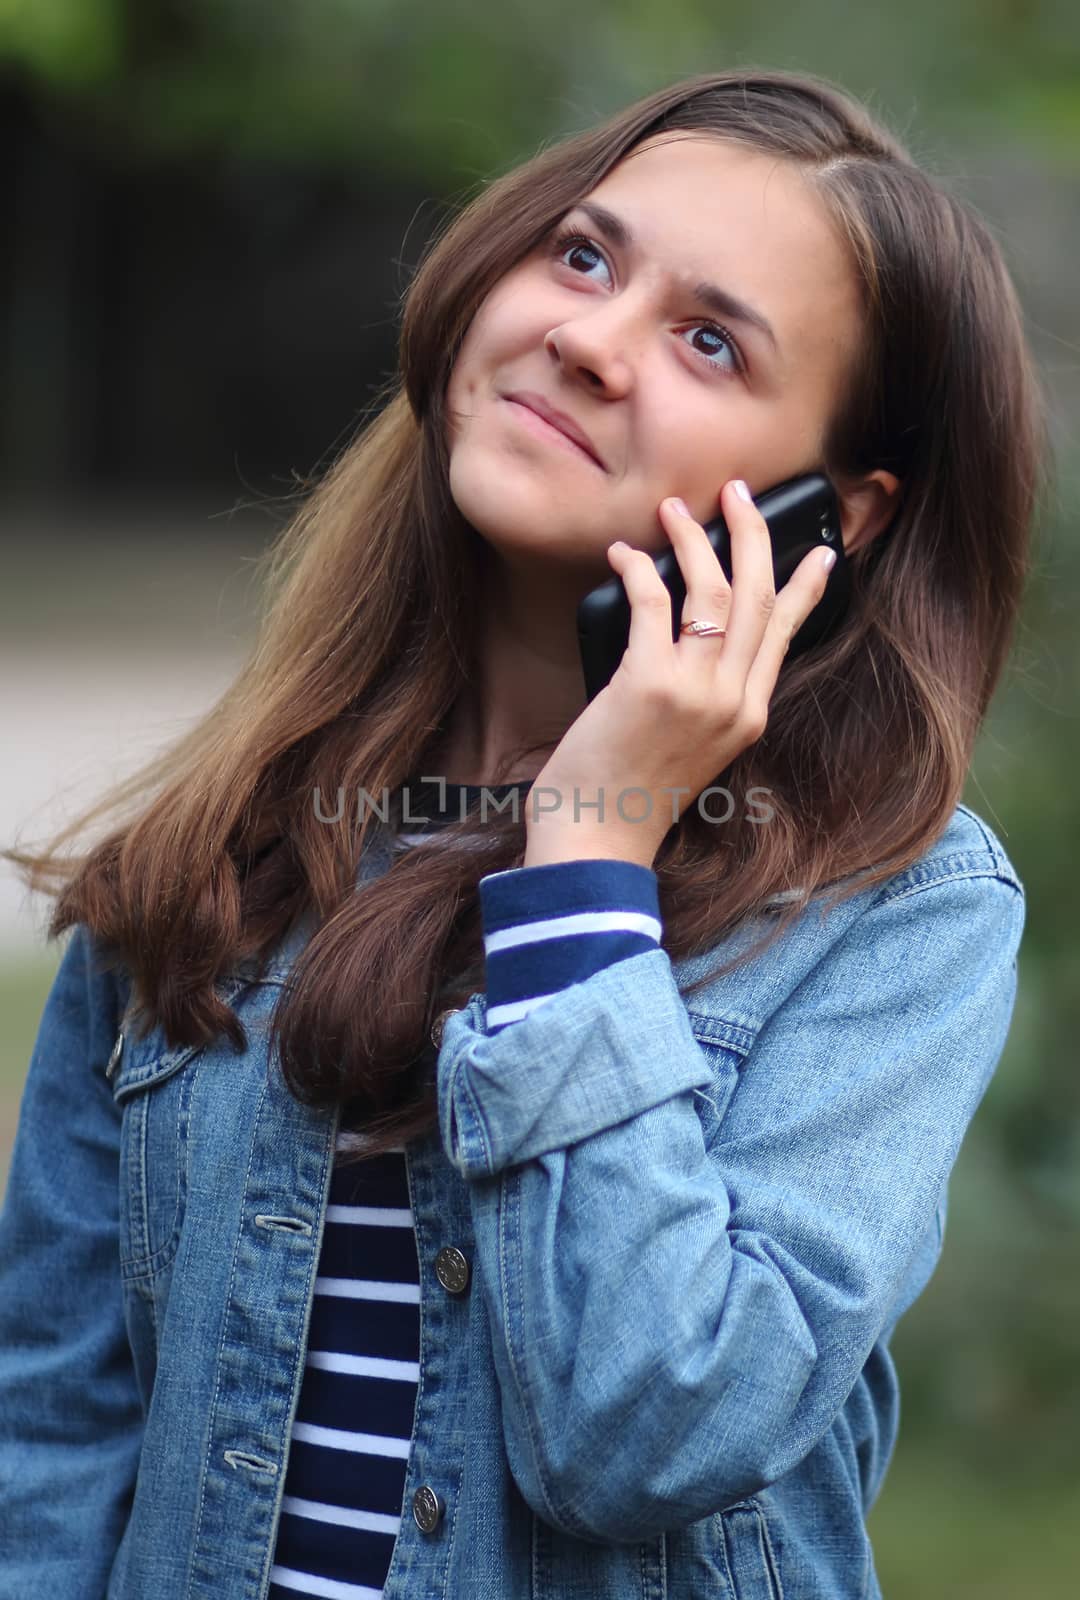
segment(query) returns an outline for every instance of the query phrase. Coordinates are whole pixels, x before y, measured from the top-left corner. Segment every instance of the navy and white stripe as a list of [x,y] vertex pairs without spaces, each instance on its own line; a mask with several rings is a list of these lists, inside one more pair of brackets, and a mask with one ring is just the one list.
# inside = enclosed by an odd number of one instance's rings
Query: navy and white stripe
[[[418,1387],[420,1275],[403,1146],[366,1161],[335,1167],[331,1180],[301,1391],[293,1427],[268,1599],[380,1600],[402,1517],[412,1514],[403,1501]],[[656,946],[661,934],[655,875],[636,863],[589,859],[491,873],[480,880],[487,980],[488,1032],[493,1034],[571,984],[622,958]],[[445,805],[415,783],[410,809],[430,818],[397,836],[400,847],[428,840],[467,806],[479,796],[479,786],[446,785]],[[363,1141],[363,1133],[341,1129],[337,1149]],[[495,785],[499,797],[529,785]]]
[[489,1035],[520,1019],[571,984],[581,982],[608,965],[658,946],[661,929],[656,873],[636,863],[615,859],[588,859],[549,863],[490,874],[480,879],[479,888],[484,933],[487,1028]]
[[[294,1600],[297,1595],[330,1597],[334,1600],[376,1600],[381,1595],[400,1523],[419,1372],[419,1269],[402,1146],[367,1160],[339,1167],[332,1173],[318,1274],[315,1282],[305,1370],[293,1429],[268,1600]],[[344,1129],[337,1140],[339,1149],[362,1137]]]

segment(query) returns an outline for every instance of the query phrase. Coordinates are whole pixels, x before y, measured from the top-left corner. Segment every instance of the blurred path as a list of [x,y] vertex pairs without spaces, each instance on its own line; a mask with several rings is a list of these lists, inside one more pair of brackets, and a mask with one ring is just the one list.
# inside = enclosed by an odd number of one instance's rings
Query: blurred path
[[[44,652],[0,650],[0,726],[3,742],[5,781],[0,787],[0,835],[6,844],[36,845],[191,725],[216,699],[241,663],[242,655],[176,653],[136,647],[91,657]],[[0,862],[0,959],[42,942],[51,900],[41,895],[31,898],[10,864]]]
[[[273,535],[265,516],[256,524],[151,510],[87,513],[84,521],[61,521],[41,513],[4,515],[3,583],[0,587],[0,735],[4,780],[0,787],[0,837],[5,845],[39,846],[55,830],[183,732],[213,704],[245,658],[254,630],[253,559]],[[51,900],[30,895],[9,863],[0,862],[0,961],[44,949],[43,935]]]

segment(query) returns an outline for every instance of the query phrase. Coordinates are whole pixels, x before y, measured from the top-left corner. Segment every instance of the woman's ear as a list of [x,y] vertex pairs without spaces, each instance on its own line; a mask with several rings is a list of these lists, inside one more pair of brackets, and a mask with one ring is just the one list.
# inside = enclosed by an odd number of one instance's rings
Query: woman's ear
[[845,554],[850,557],[855,551],[866,545],[889,524],[897,509],[899,501],[900,480],[886,469],[877,469],[847,488],[836,483],[841,513],[841,528]]

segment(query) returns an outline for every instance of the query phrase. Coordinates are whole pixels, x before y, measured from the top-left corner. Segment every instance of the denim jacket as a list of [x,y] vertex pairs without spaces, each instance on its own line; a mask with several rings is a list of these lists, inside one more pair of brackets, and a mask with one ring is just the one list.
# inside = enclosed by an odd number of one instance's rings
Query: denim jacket
[[[387,1600],[870,1600],[881,1596],[864,1524],[897,1437],[898,1385],[888,1345],[896,1321],[926,1286],[941,1253],[948,1174],[1008,1035],[1024,914],[1023,887],[995,834],[964,805],[918,863],[823,914],[814,900],[773,948],[683,1000],[679,987],[762,930],[746,926],[709,954],[674,963],[660,946],[607,966],[500,1031],[486,1031],[483,993],[445,1018],[437,1060],[439,1131],[405,1148],[421,1275],[420,1374],[402,1520],[384,1593]],[[267,1050],[267,1028],[291,963],[312,929],[299,923],[257,981],[242,967],[219,985],[247,1028],[248,1046],[169,1047],[158,1028],[139,1039],[128,1021],[125,979],[102,971],[86,928],[74,929],[46,1004],[26,1081],[0,1232],[0,1600],[260,1600],[267,1592],[339,1117],[294,1100]],[[361,857],[360,882],[387,869],[390,842],[380,828]],[[449,1246],[465,1257],[465,1285],[435,1268]]]

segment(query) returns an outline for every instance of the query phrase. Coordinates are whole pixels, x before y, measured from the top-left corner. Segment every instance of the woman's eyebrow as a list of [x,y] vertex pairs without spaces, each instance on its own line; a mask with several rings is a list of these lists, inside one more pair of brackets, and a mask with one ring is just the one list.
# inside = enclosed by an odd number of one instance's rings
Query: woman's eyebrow
[[[719,317],[741,321],[756,328],[768,338],[775,352],[779,353],[778,341],[771,325],[760,311],[717,285],[704,280],[691,288],[693,295]],[[626,221],[603,206],[591,201],[577,201],[576,209],[585,213],[597,229],[612,243],[622,249],[632,249],[636,242],[635,236]]]

